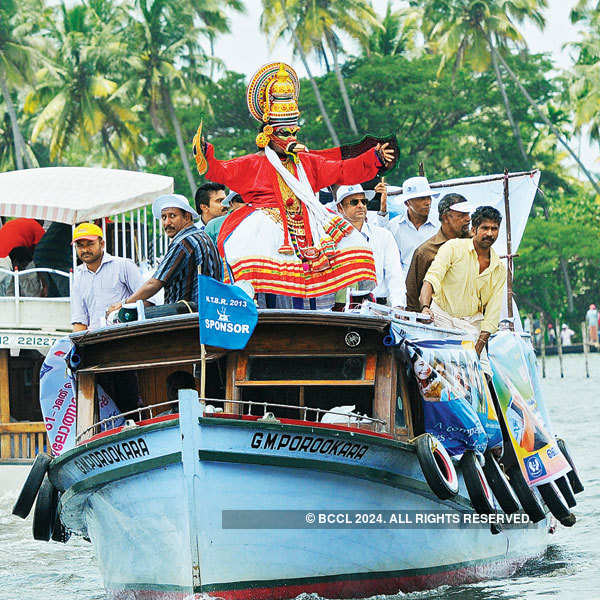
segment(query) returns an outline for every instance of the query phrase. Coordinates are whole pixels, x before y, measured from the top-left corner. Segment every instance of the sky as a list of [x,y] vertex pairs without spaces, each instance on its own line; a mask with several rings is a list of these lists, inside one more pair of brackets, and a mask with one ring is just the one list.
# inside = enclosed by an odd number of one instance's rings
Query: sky
[[[232,34],[220,37],[216,44],[215,52],[224,62],[228,69],[250,75],[262,65],[275,60],[282,60],[294,65],[300,76],[304,76],[305,72],[299,59],[292,57],[291,47],[280,41],[272,50],[265,35],[260,32],[259,25],[261,6],[261,0],[246,0],[246,15],[230,14]],[[559,68],[568,68],[571,64],[568,49],[563,49],[564,44],[576,40],[578,36],[578,29],[570,23],[569,14],[577,0],[548,0],[548,8],[546,12],[547,27],[541,33],[534,25],[524,26],[521,30],[532,52],[550,52]],[[596,171],[600,170],[600,150],[597,144],[591,145],[585,140],[571,140],[577,152],[580,147],[580,157],[586,166]],[[385,14],[387,0],[372,0],[377,14]],[[311,61],[310,67],[317,76],[324,71],[316,61]],[[400,0],[395,0],[392,5],[399,8],[405,3]],[[353,49],[349,48],[351,54]]]

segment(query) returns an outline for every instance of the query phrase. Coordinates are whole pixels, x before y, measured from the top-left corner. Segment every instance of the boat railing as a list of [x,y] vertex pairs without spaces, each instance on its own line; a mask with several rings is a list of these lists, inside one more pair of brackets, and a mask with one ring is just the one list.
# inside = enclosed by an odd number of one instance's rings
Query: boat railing
[[[70,317],[70,290],[72,286],[72,273],[67,273],[56,269],[40,267],[20,271],[18,270],[12,271],[0,267],[0,280],[10,276],[14,282],[14,289],[9,296],[6,292],[0,293],[0,301],[2,308],[0,316],[0,327],[6,328],[36,330],[70,330],[71,326]],[[33,273],[43,273],[57,275],[66,278],[69,282],[69,296],[63,297],[51,297],[25,296],[21,294],[20,278]],[[4,284],[0,289],[7,288]]]
[[[277,417],[268,409],[288,409],[297,410],[302,413],[302,420],[307,421],[308,413],[313,413],[317,418],[326,414],[339,416],[343,418],[329,424],[344,425],[360,428],[368,425],[369,431],[372,426],[376,432],[382,431],[386,424],[385,420],[352,412],[344,412],[333,409],[328,410],[313,407],[241,400],[231,400],[203,398],[198,400],[204,405],[203,416],[210,416],[222,413],[221,409],[206,410],[211,406],[210,402],[234,404],[246,406],[248,411],[246,415],[251,416],[253,406],[260,407],[264,410],[261,419],[271,422],[278,422]],[[124,420],[126,427],[135,426],[135,419],[129,418],[137,416],[137,421],[154,418],[156,409],[172,405],[178,406],[179,400],[173,400],[138,408],[111,416],[100,421],[82,431],[76,438],[77,443],[104,431],[120,427],[116,423]]]

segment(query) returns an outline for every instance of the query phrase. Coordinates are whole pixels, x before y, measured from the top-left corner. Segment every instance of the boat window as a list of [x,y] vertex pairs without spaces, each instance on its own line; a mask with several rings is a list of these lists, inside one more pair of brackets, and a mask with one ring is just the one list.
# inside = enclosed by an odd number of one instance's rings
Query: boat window
[[[370,386],[345,386],[341,387],[327,386],[262,386],[241,388],[241,400],[245,402],[255,402],[259,405],[244,405],[245,414],[262,415],[265,411],[263,403],[267,403],[266,411],[273,412],[277,418],[299,419],[310,421],[321,421],[324,413],[308,410],[303,407],[317,408],[326,411],[344,406],[355,406],[353,412],[357,412],[363,415],[371,416],[374,392],[374,388]],[[274,406],[274,404],[287,405],[285,408]],[[341,417],[342,424],[348,424],[348,421]]]
[[251,356],[248,362],[248,379],[255,381],[292,380],[358,380],[363,379],[365,372],[366,356]]

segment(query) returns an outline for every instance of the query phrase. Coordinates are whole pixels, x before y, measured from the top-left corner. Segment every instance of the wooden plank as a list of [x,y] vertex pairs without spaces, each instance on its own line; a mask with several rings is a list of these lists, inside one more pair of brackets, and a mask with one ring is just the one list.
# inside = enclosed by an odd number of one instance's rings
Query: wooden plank
[[[242,355],[236,352],[237,353],[232,353],[227,356],[226,379],[226,392],[225,396],[227,400],[234,400],[239,399],[239,391],[235,385],[235,380],[237,368],[237,364]],[[230,414],[241,414],[242,406],[239,404],[231,402],[224,402],[224,412]]]
[[373,386],[375,381],[361,380],[266,380],[256,381],[236,381],[236,387],[263,387],[268,386],[278,387],[291,386]]
[[238,381],[243,381],[247,380],[248,354],[246,353],[240,353],[238,356],[236,368],[235,373],[235,379]]
[[39,453],[44,451],[44,441],[45,436],[44,433],[38,433],[36,434],[37,442],[37,449],[36,447],[37,452],[35,453]]
[[393,380],[393,371],[395,367],[392,351],[386,350],[379,353],[376,370],[374,401],[373,402],[373,417],[386,421],[385,432],[393,432],[393,421],[395,413],[395,391],[392,386]]
[[16,422],[12,423],[0,423],[0,433],[6,432],[21,433],[32,433],[45,432],[45,428],[44,423],[40,422]]
[[374,381],[376,372],[376,354],[371,354],[366,357],[365,371],[364,378],[366,380]]
[[[77,414],[77,420],[76,433],[78,437],[85,430],[96,422],[95,382],[95,376],[92,374],[82,374],[80,373],[78,377]],[[93,432],[91,431],[86,435],[85,439],[92,436]]]
[[[9,378],[8,365],[9,349],[0,349],[0,423],[6,423],[10,422],[10,401]],[[0,456],[3,458],[11,458],[10,443],[10,437],[2,435],[0,438]]]

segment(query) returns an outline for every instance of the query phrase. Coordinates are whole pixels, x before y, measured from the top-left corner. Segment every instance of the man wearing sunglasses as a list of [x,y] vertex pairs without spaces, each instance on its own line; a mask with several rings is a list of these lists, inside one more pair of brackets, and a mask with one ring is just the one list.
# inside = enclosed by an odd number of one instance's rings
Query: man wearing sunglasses
[[396,308],[404,308],[406,304],[406,298],[405,275],[401,267],[399,251],[393,236],[390,231],[382,227],[371,224],[367,221],[367,203],[376,193],[372,191],[364,191],[361,185],[353,185],[351,186],[342,186],[337,190],[336,201],[337,211],[359,231],[367,241],[373,252],[375,264],[377,283],[376,287],[372,292],[378,303],[387,304]]

